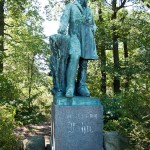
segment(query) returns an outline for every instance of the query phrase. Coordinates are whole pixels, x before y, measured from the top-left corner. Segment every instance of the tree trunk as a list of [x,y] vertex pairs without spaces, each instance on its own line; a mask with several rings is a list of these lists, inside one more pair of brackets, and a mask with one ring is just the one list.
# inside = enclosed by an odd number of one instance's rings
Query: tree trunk
[[[100,49],[100,54],[101,60],[100,58],[101,62],[101,75],[102,77],[101,78],[100,89],[103,95],[107,94],[106,93],[106,69],[105,71],[106,65],[106,54],[105,47],[105,43],[103,40],[102,42],[99,49]],[[102,12],[101,7],[101,3],[100,3],[98,12],[99,14],[99,21],[102,25],[103,21]]]
[[34,70],[33,72],[34,62],[35,60],[34,55],[30,58],[28,55],[28,81],[29,85],[28,90],[28,107],[30,112],[31,110],[32,104],[32,100],[31,96],[32,88],[33,80]]
[[[116,31],[117,30],[114,24],[112,28],[113,32],[112,36],[113,44],[113,51],[114,67],[114,71],[115,71],[114,75],[114,79],[113,83],[114,93],[116,94],[120,92],[120,80],[118,74],[119,74],[118,72],[120,68],[119,58],[118,43],[118,39]],[[117,8],[116,4],[117,6],[117,2],[118,1],[114,0],[112,2],[112,7],[113,13],[111,19],[114,20],[117,18]]]
[[0,0],[0,73],[4,72],[3,71],[3,62],[4,48],[4,0]]
[[120,80],[118,75],[119,73],[118,74],[120,67],[119,58],[118,43],[118,39],[115,32],[116,30],[115,28],[113,31],[113,52],[114,66],[114,72],[115,70],[114,76],[114,80],[113,84],[114,92],[115,94],[119,92],[120,92]]
[[[124,53],[125,63],[125,68],[127,71],[127,67],[126,66],[128,66],[128,60],[126,60],[128,57],[128,51],[127,40],[125,39],[123,43],[124,45]],[[129,87],[129,76],[126,70],[126,74],[125,77],[126,75],[125,80],[124,86],[125,90]]]
[[106,94],[106,69],[105,71],[106,63],[106,56],[105,45],[101,45],[101,75],[102,75],[101,79],[101,83],[100,87],[103,94]]
[[125,38],[124,43],[124,57],[125,59],[128,58],[128,53],[127,40]]

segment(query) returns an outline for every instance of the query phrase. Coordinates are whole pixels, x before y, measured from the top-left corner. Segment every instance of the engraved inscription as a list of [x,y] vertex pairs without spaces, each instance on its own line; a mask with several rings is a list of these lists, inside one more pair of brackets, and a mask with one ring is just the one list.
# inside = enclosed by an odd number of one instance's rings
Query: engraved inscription
[[98,119],[98,115],[96,114],[90,114],[90,119],[94,118],[92,119]]
[[68,133],[74,133],[75,129],[75,125],[77,125],[73,122],[69,122],[67,123],[68,127]]
[[72,122],[68,122],[67,125],[68,133],[73,133],[78,132],[83,134],[92,133],[95,131],[93,130],[92,127],[93,126],[87,125],[84,123],[83,122],[79,123]]
[[[74,115],[70,114],[67,115],[66,118],[68,121],[66,125],[67,125],[67,132],[71,134],[74,133],[79,133],[84,134],[93,133],[94,131],[94,126],[93,128],[92,124],[87,124],[87,121],[85,120],[92,120],[90,119],[94,120],[92,119],[97,120],[98,118],[98,114],[94,113],[91,113],[87,114],[78,114]],[[79,121],[80,119],[80,123]]]
[[78,114],[74,116],[73,116],[70,114],[65,117],[68,119],[75,118],[79,119],[77,118],[82,119],[98,119],[98,114]]

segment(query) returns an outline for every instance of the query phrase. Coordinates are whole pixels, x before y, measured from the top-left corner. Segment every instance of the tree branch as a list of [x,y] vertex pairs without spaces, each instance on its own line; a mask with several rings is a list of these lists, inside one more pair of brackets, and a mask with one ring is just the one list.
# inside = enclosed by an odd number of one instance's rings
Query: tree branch
[[125,5],[125,4],[127,0],[123,0],[122,2],[121,0],[121,4],[118,8],[117,6],[117,11],[126,6]]
[[111,4],[107,2],[107,0],[104,1],[110,6],[113,6]]
[[14,27],[14,25],[10,25],[6,23],[3,24],[9,27]]
[[[150,8],[150,4],[147,2],[146,6],[149,8]],[[144,3],[145,3],[145,0],[140,0]]]
[[10,34],[6,33],[3,34],[6,35],[12,38],[13,38]]
[[12,40],[13,41],[17,43],[23,43],[25,41],[18,41],[14,40],[12,36],[10,34],[6,33],[4,33],[4,35],[9,36]]

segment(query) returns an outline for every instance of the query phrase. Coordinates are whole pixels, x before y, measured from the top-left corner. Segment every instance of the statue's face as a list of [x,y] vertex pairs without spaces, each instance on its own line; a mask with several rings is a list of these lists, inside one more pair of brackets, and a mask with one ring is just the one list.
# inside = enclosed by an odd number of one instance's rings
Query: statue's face
[[88,0],[78,0],[83,7],[86,7],[87,5]]

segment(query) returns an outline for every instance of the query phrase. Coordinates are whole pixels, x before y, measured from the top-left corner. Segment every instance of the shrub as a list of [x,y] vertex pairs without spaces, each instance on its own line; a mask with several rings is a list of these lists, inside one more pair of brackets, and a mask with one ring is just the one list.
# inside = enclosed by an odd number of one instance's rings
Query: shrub
[[149,138],[150,133],[149,128],[150,124],[149,107],[149,93],[145,93],[141,91],[138,91],[134,92],[130,91],[124,94],[123,93],[118,96],[111,98],[106,97],[103,99],[104,107],[104,124],[105,122],[104,129],[106,131],[118,131],[125,137],[127,137],[132,148],[138,150],[146,150],[150,149],[150,145]]
[[16,150],[17,148],[17,143],[18,139],[14,133],[15,122],[14,120],[15,110],[9,107],[9,108],[6,106],[0,106],[0,149],[5,150]]

